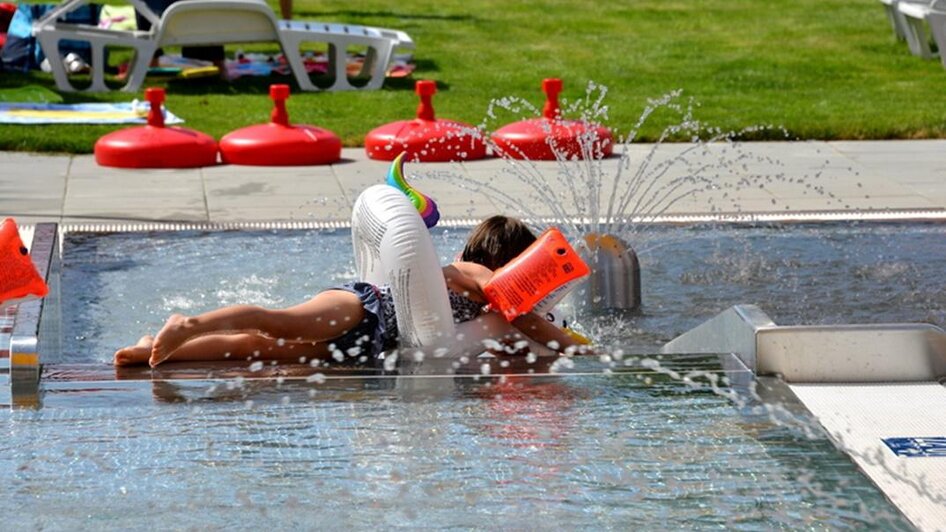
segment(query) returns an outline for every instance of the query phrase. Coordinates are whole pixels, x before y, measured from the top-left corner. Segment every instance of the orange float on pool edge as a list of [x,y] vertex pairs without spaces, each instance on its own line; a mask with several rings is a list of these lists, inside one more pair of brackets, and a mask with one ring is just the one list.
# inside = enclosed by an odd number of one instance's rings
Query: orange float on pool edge
[[497,270],[491,279],[484,288],[486,298],[492,308],[501,312],[509,322],[520,316],[527,313],[546,298],[562,295],[580,279],[590,274],[590,269],[557,228],[549,228],[532,245],[505,266]]
[[15,221],[11,218],[7,218],[0,225],[0,307],[9,305],[26,300],[44,297],[48,292],[48,287],[39,274],[26,248],[21,241]]

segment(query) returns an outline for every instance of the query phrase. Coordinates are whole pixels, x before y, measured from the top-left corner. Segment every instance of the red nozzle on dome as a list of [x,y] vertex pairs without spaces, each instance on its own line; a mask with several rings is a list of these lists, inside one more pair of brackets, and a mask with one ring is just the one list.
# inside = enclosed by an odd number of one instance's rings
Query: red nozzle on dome
[[542,81],[542,90],[547,94],[542,117],[524,120],[506,125],[493,133],[492,138],[500,155],[516,159],[545,160],[584,158],[601,158],[610,156],[613,151],[613,139],[610,130],[602,126],[582,121],[562,120],[558,97],[563,88],[562,79],[550,78]]
[[443,162],[480,159],[486,157],[486,146],[481,134],[472,125],[443,119],[436,119],[432,103],[432,97],[437,91],[435,82],[431,80],[418,80],[415,85],[415,92],[420,98],[415,119],[392,122],[378,127],[367,134],[365,141],[366,152],[370,159],[392,161],[402,152],[406,153],[406,160],[424,162]]
[[148,125],[155,127],[164,127],[165,123],[162,109],[162,105],[165,100],[165,90],[162,88],[147,88],[145,91],[145,99],[149,102],[150,106],[147,121]]
[[542,85],[542,89],[545,93],[547,98],[543,110],[543,116],[550,120],[559,119],[561,114],[558,101],[558,97],[563,89],[563,83],[561,79],[555,78],[548,78],[543,80]]
[[286,101],[290,95],[290,90],[288,85],[282,84],[274,84],[270,86],[270,97],[274,102],[274,108],[271,114],[271,122],[283,126],[289,126],[288,113],[286,107]]
[[98,139],[94,148],[96,162],[100,165],[105,166],[128,168],[189,168],[215,165],[217,161],[217,143],[211,136],[194,130],[178,127],[166,127],[162,107],[165,97],[165,91],[161,88],[147,88],[145,92],[145,98],[150,104],[146,125],[127,128],[107,134]]
[[436,92],[436,83],[431,80],[418,80],[415,85],[415,92],[420,98],[420,102],[417,109],[416,117],[421,120],[435,121],[435,115],[432,103],[432,97]]
[[270,86],[270,97],[274,103],[270,122],[242,128],[232,132],[223,137],[220,142],[221,157],[224,163],[260,166],[302,166],[334,163],[341,158],[341,142],[338,136],[329,130],[307,125],[292,125],[289,121],[286,102],[290,94],[289,86],[284,84],[275,84]]

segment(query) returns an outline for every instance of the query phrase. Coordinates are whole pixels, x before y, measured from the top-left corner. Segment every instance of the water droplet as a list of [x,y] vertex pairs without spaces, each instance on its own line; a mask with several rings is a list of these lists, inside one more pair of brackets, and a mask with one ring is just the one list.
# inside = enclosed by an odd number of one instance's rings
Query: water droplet
[[306,378],[306,382],[310,383],[321,384],[326,381],[326,376],[322,373],[316,373],[311,375]]

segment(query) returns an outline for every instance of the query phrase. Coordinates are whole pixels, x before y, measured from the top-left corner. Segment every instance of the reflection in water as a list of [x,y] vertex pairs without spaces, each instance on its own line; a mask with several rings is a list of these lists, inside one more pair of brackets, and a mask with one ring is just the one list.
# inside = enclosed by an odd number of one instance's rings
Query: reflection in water
[[[396,373],[357,374],[354,370],[321,368],[322,378],[306,381],[313,368],[287,366],[265,379],[234,378],[221,367],[167,367],[153,373],[145,369],[110,388],[90,379],[85,391],[77,380],[50,382],[44,410],[1,413],[10,433],[0,445],[0,468],[13,473],[3,489],[9,503],[38,510],[11,516],[10,526],[80,528],[88,524],[89,507],[110,526],[136,528],[143,522],[176,528],[228,526],[237,512],[245,526],[363,528],[386,522],[389,526],[477,528],[496,521],[509,528],[642,528],[711,527],[860,526],[865,523],[904,526],[882,497],[822,436],[812,441],[755,410],[751,395],[738,410],[733,401],[637,363],[625,369],[622,362],[577,357],[573,366],[551,375],[549,360],[532,375],[522,370],[529,365],[521,360],[491,359],[488,375],[477,359],[447,375],[435,359],[398,368]],[[718,383],[733,373],[711,356],[661,361],[661,367],[685,375],[715,375]],[[123,399],[143,385],[158,401]],[[870,510],[869,519],[860,516],[861,504]]]

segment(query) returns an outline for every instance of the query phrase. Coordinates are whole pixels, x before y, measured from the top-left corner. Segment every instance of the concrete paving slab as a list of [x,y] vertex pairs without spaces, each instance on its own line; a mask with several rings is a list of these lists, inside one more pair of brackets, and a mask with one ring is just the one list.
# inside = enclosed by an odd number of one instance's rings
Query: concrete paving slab
[[932,205],[939,206],[946,205],[946,177],[939,182],[933,183],[905,183],[903,188],[916,194],[928,200]]
[[60,216],[66,181],[66,177],[71,160],[68,156],[40,156],[28,154],[0,152],[0,216],[15,216],[19,221],[29,218],[35,221],[43,221]]
[[49,164],[38,164],[34,166],[24,165],[23,168],[6,166],[0,164],[0,174],[3,185],[8,187],[39,188],[44,188],[48,187],[61,189],[65,183],[67,172],[65,167],[62,168],[62,173],[55,165]]
[[232,197],[278,196],[294,195],[303,197],[312,196],[343,196],[343,191],[336,179],[329,170],[327,174],[316,177],[308,176],[301,178],[294,176],[266,176],[262,177],[234,176],[220,177],[222,176],[205,177],[203,185],[208,196]]
[[[407,163],[406,170],[420,189],[437,198],[445,217],[477,218],[496,212],[550,213],[554,211],[537,191],[536,179],[573,215],[586,210],[588,179],[575,168],[592,168],[602,182],[600,205],[604,209],[615,190],[612,185],[621,165],[622,177],[616,192],[623,195],[638,172],[645,176],[636,197],[649,197],[656,191],[665,191],[688,179],[693,182],[675,189],[677,195],[693,189],[699,190],[673,205],[671,212],[709,213],[722,208],[774,212],[794,209],[808,211],[904,209],[946,209],[946,141],[909,141],[777,142],[700,145],[682,144],[618,146],[616,152],[628,154],[592,163],[525,162],[490,159],[460,163]],[[351,203],[364,187],[384,181],[390,162],[368,160],[362,148],[345,148],[341,162],[325,167],[255,167],[222,165],[203,169],[165,170],[130,170],[99,167],[92,156],[38,155],[0,152],[0,211],[40,220],[74,218],[236,221],[295,219],[298,215],[349,219]],[[469,189],[489,184],[505,196],[479,193]],[[573,190],[577,190],[580,208],[574,208]],[[664,173],[662,163],[674,161]]]
[[212,220],[217,213],[225,212],[230,213],[253,210],[258,212],[269,211],[272,216],[263,219],[287,219],[294,213],[319,212],[347,212],[346,217],[351,215],[351,206],[347,202],[316,198],[307,198],[303,196],[267,195],[250,198],[242,197],[221,198],[217,197],[208,197],[207,209]]
[[139,198],[143,200],[150,198],[198,198],[204,196],[204,191],[199,180],[183,181],[177,181],[172,184],[162,185],[158,187],[139,184],[126,186],[116,183],[110,183],[108,179],[98,181],[89,180],[81,181],[71,181],[65,195],[67,204],[88,200],[90,201],[101,200],[111,201],[117,204],[122,204],[130,202],[137,203]]
[[325,222],[323,221],[346,220],[351,218],[351,208],[342,209],[338,208],[320,208],[308,210],[303,208],[287,209],[272,207],[218,207],[210,211],[210,219],[215,222],[239,222],[249,220]]
[[59,204],[61,207],[63,196],[63,190],[45,189],[35,189],[19,187],[10,187],[0,186],[0,210],[4,210],[8,207],[13,208],[20,208],[16,206],[23,201],[30,200],[47,200]]
[[105,195],[92,197],[77,198],[71,195],[66,196],[63,207],[66,211],[77,208],[88,208],[92,209],[105,207],[126,209],[130,210],[143,208],[152,210],[178,206],[205,209],[205,199],[199,194],[191,194],[169,195],[153,194],[132,197],[112,196]]
[[62,207],[62,200],[59,198],[49,198],[22,196],[3,196],[0,200],[0,216],[6,217],[11,216],[18,218],[22,216],[39,216],[46,217],[51,216],[55,217],[60,215]]
[[761,183],[763,189],[776,197],[794,198],[798,197],[819,195],[823,196],[834,195],[840,197],[862,198],[868,196],[878,197],[883,196],[907,195],[902,184],[898,184],[878,179],[871,180],[869,187],[864,185],[864,181],[860,179],[847,177],[837,178],[825,177],[816,179],[805,179],[793,182],[786,182],[778,181]]
[[338,185],[349,202],[353,203],[358,191],[362,190],[369,185],[383,182],[386,177],[389,164],[364,159],[356,161],[347,161],[332,165],[332,170]]
[[937,163],[919,162],[906,163],[902,161],[892,161],[886,160],[870,164],[868,169],[861,173],[872,177],[872,183],[880,182],[903,183],[933,183],[942,182],[946,173],[946,166]]
[[86,209],[78,208],[66,211],[60,220],[79,220],[83,223],[92,223],[91,220],[105,220],[109,223],[115,223],[124,221],[145,222],[149,221],[174,223],[175,222],[208,222],[206,211],[179,209],[160,209],[154,210],[144,209],[134,212],[121,209],[110,210],[103,208],[94,208]]
[[104,167],[97,164],[92,155],[77,155],[72,157],[72,163],[69,168],[68,175],[70,180],[82,178],[92,178],[97,179],[109,176],[123,177],[133,183],[139,181],[159,182],[160,178],[171,179],[182,179],[200,177],[200,168],[178,169],[135,169]]
[[228,165],[218,165],[220,166],[202,168],[201,172],[206,180],[210,181],[249,178],[264,180],[285,180],[290,179],[305,182],[313,181],[320,182],[334,176],[330,165],[312,166],[279,166],[275,167]]
[[29,176],[34,178],[38,176],[44,176],[64,178],[67,174],[71,161],[71,157],[62,155],[45,155],[16,152],[0,152],[0,176],[13,179]]
[[62,209],[62,216],[87,217],[93,217],[166,220],[183,220],[192,221],[196,220],[209,221],[208,215],[204,198],[198,194],[189,196],[164,197],[156,196],[139,196],[132,198],[111,198],[107,197],[81,198],[67,197]]
[[0,210],[0,220],[10,216],[14,217],[19,227],[22,226],[34,225],[40,223],[48,222],[52,220],[59,221],[58,216],[53,217],[46,215],[29,215],[17,213],[7,213]]
[[875,211],[909,209],[929,209],[937,207],[931,202],[921,197],[901,195],[902,196],[893,196],[857,198],[844,198],[836,201],[822,200],[792,199],[784,200],[791,210],[805,210],[809,211],[830,210],[849,211],[853,210],[862,211]]
[[946,140],[938,139],[928,139],[926,140],[893,140],[871,141],[831,141],[823,143],[839,152],[848,156],[863,155],[873,155],[884,154],[898,158],[904,155],[909,155],[911,160],[917,157],[933,159],[946,153]]
[[843,141],[828,143],[833,147],[856,162],[861,167],[889,181],[904,183],[915,182],[942,182],[946,177],[946,140],[922,140],[918,141],[871,141],[859,142]]
[[704,198],[691,198],[687,197],[675,202],[655,205],[653,209],[647,209],[646,216],[650,217],[666,215],[696,215],[710,213],[783,213],[791,209],[774,199],[745,199],[734,201],[723,199],[708,201]]

